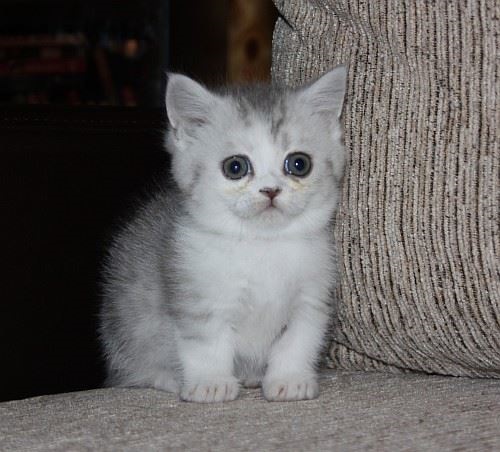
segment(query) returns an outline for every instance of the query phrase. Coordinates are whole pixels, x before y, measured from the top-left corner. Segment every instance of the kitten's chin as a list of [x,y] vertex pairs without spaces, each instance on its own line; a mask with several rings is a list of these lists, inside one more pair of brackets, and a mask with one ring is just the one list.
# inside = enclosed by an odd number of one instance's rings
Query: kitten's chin
[[283,221],[285,218],[284,212],[278,207],[274,205],[268,205],[257,214],[256,216],[258,220],[269,222],[278,221]]
[[255,212],[250,216],[247,216],[244,220],[255,230],[269,231],[270,229],[277,230],[281,230],[287,228],[293,220],[295,216],[288,213],[281,207],[276,205],[268,205]]

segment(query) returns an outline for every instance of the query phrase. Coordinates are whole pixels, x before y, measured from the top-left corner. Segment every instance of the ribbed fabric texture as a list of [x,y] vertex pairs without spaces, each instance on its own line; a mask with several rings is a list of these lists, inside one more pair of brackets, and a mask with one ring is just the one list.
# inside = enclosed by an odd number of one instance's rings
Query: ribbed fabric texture
[[414,370],[452,375],[500,377],[500,290],[499,259],[500,153],[499,148],[500,108],[498,104],[500,4],[497,0],[452,0],[446,1],[392,0],[367,1],[363,0],[275,0],[282,16],[277,22],[274,36],[272,74],[275,82],[295,86],[342,62],[349,67],[348,93],[344,113],[346,147],[349,157],[335,235],[340,251],[341,275],[338,316],[331,351],[332,366],[343,369]]
[[320,374],[320,395],[318,399],[298,402],[270,403],[263,399],[260,390],[243,389],[238,400],[227,403],[201,404],[180,402],[175,395],[158,390],[114,388],[39,397],[17,401],[0,403],[0,450],[7,452],[81,452],[96,451],[101,452],[214,451],[283,451],[379,452],[454,451],[500,451],[500,434],[498,415],[500,410],[499,381],[492,380],[420,375],[391,375],[380,373],[331,371]]

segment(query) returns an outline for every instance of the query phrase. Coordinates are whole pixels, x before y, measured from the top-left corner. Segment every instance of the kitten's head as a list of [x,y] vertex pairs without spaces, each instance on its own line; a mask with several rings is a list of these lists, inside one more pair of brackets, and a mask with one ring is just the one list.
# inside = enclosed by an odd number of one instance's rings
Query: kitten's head
[[288,232],[314,232],[328,223],[337,203],[344,161],[340,117],[345,89],[346,69],[339,66],[308,85],[295,89],[287,89],[270,86],[243,87],[212,92],[185,76],[173,73],[169,77],[166,96],[167,113],[171,126],[167,136],[167,146],[172,155],[172,168],[174,179],[185,194],[190,212],[204,227],[216,231],[234,233],[250,232],[259,235],[271,235]]

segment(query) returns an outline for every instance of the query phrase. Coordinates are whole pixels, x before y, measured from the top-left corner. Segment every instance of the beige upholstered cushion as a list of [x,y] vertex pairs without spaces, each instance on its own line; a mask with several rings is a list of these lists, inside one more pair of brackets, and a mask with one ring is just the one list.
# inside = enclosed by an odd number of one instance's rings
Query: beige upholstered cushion
[[311,401],[271,403],[264,400],[259,390],[244,390],[237,401],[220,404],[198,404],[179,402],[175,395],[150,389],[108,389],[40,397],[18,401],[0,403],[0,451],[43,451],[225,451],[392,451],[500,451],[500,433],[498,415],[500,408],[500,381],[436,376],[330,372],[322,375],[320,381],[320,398]]
[[293,86],[318,75],[342,61],[349,66],[348,94],[344,114],[348,163],[336,232],[341,254],[340,304],[331,355],[334,367],[346,369],[409,369],[453,375],[500,377],[499,174],[500,169],[499,132],[500,127],[498,35],[499,0],[460,0],[438,1],[402,0],[275,0],[282,16],[276,25],[273,48],[273,79]]

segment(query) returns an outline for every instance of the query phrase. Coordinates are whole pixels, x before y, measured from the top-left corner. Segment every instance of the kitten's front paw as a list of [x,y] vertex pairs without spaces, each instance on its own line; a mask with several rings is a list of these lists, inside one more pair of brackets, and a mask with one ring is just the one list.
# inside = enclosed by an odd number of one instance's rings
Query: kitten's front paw
[[203,403],[222,402],[235,400],[239,392],[239,385],[237,379],[225,379],[227,380],[207,381],[202,381],[195,383],[185,384],[182,388],[180,395],[181,399],[185,401]]
[[292,401],[313,399],[318,397],[319,393],[319,386],[316,377],[312,376],[295,375],[290,377],[265,379],[262,386],[264,397],[269,401]]

